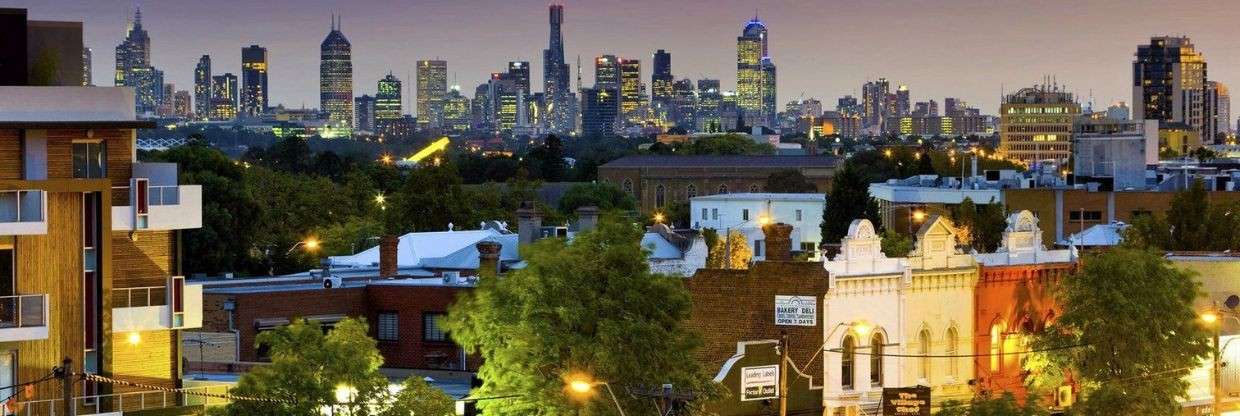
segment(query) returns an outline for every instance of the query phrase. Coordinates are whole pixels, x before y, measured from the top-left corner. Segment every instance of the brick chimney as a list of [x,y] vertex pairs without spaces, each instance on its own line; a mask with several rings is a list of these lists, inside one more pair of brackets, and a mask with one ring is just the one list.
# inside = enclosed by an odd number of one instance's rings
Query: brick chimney
[[541,233],[542,219],[541,214],[534,205],[533,201],[524,201],[516,212],[518,223],[519,244],[523,245],[530,244],[537,240],[541,237]]
[[392,235],[385,235],[380,239],[379,275],[385,278],[395,277],[397,273],[397,264],[399,237]]
[[783,223],[776,223],[763,226],[763,230],[765,237],[765,246],[766,250],[765,257],[765,261],[791,261],[791,241],[790,236],[793,226]]
[[599,220],[599,209],[595,206],[585,206],[577,208],[576,213],[578,217],[578,223],[577,232],[583,232],[590,231],[596,228]]
[[479,278],[491,278],[498,275],[499,267],[500,254],[502,247],[500,243],[493,241],[485,240],[479,242],[475,245],[479,253],[479,264],[477,274]]

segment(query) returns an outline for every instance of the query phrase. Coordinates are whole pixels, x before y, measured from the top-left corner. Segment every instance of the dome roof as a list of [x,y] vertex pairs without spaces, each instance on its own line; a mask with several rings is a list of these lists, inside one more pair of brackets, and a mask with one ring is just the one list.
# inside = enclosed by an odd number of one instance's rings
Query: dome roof
[[743,32],[743,36],[757,36],[767,31],[766,26],[759,20],[755,17],[746,23]]

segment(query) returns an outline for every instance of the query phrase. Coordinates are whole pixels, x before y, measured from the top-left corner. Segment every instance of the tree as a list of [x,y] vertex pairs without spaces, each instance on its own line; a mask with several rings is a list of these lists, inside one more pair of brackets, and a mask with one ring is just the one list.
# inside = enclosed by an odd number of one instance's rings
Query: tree
[[[366,323],[346,318],[325,334],[319,324],[298,319],[289,325],[259,334],[257,343],[269,349],[272,359],[270,364],[257,367],[244,374],[230,393],[236,396],[276,399],[282,403],[234,399],[225,409],[227,415],[276,415],[305,416],[320,415],[324,406],[333,406],[343,414],[395,416],[400,415],[445,415],[454,407],[452,399],[415,376],[406,380],[400,393],[392,393],[386,376],[379,371],[383,360],[378,350],[376,341],[368,336]],[[351,394],[349,403],[338,404],[337,389],[343,389]]]
[[1027,369],[1033,377],[1033,386],[1044,389],[1062,385],[1064,374],[1069,373],[1079,382],[1083,399],[1074,406],[1074,413],[1085,415],[1165,415],[1178,413],[1181,407],[1176,398],[1185,397],[1188,385],[1184,378],[1211,353],[1210,331],[1199,322],[1193,304],[1199,293],[1199,285],[1190,273],[1175,268],[1155,251],[1129,248],[1117,248],[1085,259],[1083,269],[1063,279],[1057,297],[1064,311],[1048,330],[1036,335],[1031,349],[1037,351],[1029,359]]
[[1163,220],[1161,215],[1151,214],[1136,215],[1131,220],[1128,227],[1122,231],[1122,245],[1135,248],[1156,249],[1162,249],[1170,246],[1170,226]]
[[1010,392],[1004,392],[1000,397],[983,396],[974,398],[967,403],[955,400],[949,400],[944,402],[940,411],[936,412],[934,416],[1040,416],[1049,414],[1044,407],[1039,406],[1035,400],[1028,400],[1022,406]]
[[817,186],[811,182],[798,170],[789,169],[771,173],[768,177],[764,188],[766,192],[775,193],[818,193]]
[[1176,192],[1171,201],[1167,214],[1167,219],[1171,229],[1170,250],[1207,250],[1212,229],[1207,229],[1207,214],[1209,210],[1209,203],[1204,184],[1200,179],[1194,180],[1187,190]]
[[735,269],[747,269],[752,258],[752,252],[743,233],[732,229],[728,234],[726,241],[716,238],[715,245],[708,250],[707,268]]
[[859,173],[851,160],[835,173],[824,210],[821,228],[823,241],[832,242],[840,241],[847,233],[848,228],[853,220],[863,218],[868,219],[876,226],[881,226],[877,203],[868,193],[869,184]]
[[[478,402],[487,415],[571,415],[576,404],[565,394],[565,379],[579,374],[617,386],[658,386],[664,383],[709,394],[712,384],[696,363],[693,353],[701,341],[682,325],[690,314],[690,298],[679,279],[650,273],[640,241],[643,230],[630,222],[604,217],[596,230],[578,234],[573,240],[543,239],[522,250],[528,266],[496,279],[483,279],[475,290],[462,296],[449,310],[445,327],[466,351],[481,353],[483,362],[478,375],[485,383],[471,394],[478,396],[520,395],[520,400],[495,400]],[[584,414],[612,414],[615,405],[598,396],[585,404]],[[649,402],[618,393],[621,404],[626,410],[649,406]]]
[[636,202],[632,197],[613,184],[595,182],[591,183],[576,184],[570,187],[559,200],[559,209],[566,214],[571,214],[578,208],[585,206],[596,206],[602,211],[618,210],[631,211],[636,209]]
[[953,223],[959,231],[958,236],[962,244],[969,246],[980,252],[994,252],[999,246],[1002,239],[1002,234],[1006,227],[1006,218],[1001,205],[992,199],[988,204],[978,206],[967,196],[952,212]]
[[533,176],[548,182],[559,182],[565,180],[567,168],[564,159],[565,155],[562,140],[554,135],[548,135],[543,145],[532,149],[524,159],[525,165]]
[[918,160],[917,174],[922,175],[935,175],[938,173],[934,167],[932,161],[931,156],[929,151],[917,152]]
[[889,257],[905,257],[908,253],[912,251],[914,247],[914,243],[909,236],[888,229],[883,232],[881,239],[881,249],[884,254]]

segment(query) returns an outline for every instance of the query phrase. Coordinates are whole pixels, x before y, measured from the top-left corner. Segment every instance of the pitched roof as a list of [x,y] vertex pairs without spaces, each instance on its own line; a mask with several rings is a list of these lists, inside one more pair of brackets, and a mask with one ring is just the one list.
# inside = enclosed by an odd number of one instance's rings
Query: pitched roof
[[768,155],[630,155],[609,162],[601,166],[607,168],[681,167],[743,167],[766,168],[834,168],[839,164],[839,158],[827,156],[790,155],[786,156]]

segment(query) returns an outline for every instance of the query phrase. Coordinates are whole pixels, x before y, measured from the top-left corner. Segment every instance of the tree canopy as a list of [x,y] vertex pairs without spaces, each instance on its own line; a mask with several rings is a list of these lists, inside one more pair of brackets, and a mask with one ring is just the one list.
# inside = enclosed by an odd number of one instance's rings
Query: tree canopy
[[953,223],[959,231],[958,237],[962,243],[971,247],[979,252],[987,253],[995,251],[1000,245],[1003,232],[1007,225],[1002,205],[992,199],[988,204],[978,205],[967,196],[959,205],[952,210]]
[[881,224],[877,203],[870,195],[868,191],[869,183],[860,173],[852,160],[836,171],[832,181],[831,188],[827,195],[821,227],[823,241],[834,244],[840,241],[845,236],[852,221],[856,219],[868,219],[878,228]]
[[1136,216],[1124,233],[1124,244],[1128,246],[1180,251],[1213,251],[1240,250],[1240,200],[1210,202],[1203,182],[1197,179],[1188,188],[1175,194],[1165,215],[1156,213],[1145,214]]
[[596,206],[602,211],[618,210],[629,211],[636,209],[636,202],[633,197],[612,184],[595,182],[572,185],[561,197],[559,201],[559,209],[565,213],[572,213],[578,208],[586,206]]
[[986,396],[974,398],[967,402],[955,400],[949,400],[944,402],[940,411],[936,412],[934,416],[1046,416],[1049,412],[1035,400],[1027,400],[1023,405],[1009,392],[1005,392],[997,397]]
[[708,257],[706,263],[706,267],[710,268],[727,269],[748,269],[753,253],[744,235],[740,232],[736,230],[731,230],[727,235],[727,239],[714,238],[714,244],[708,248]]
[[817,186],[806,178],[799,170],[791,169],[771,173],[768,177],[764,188],[765,192],[776,193],[818,193]]

